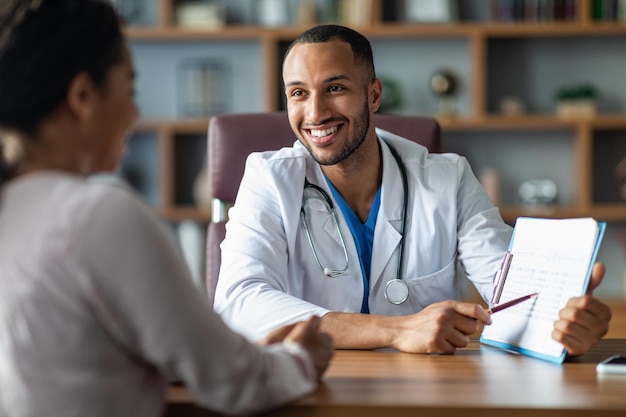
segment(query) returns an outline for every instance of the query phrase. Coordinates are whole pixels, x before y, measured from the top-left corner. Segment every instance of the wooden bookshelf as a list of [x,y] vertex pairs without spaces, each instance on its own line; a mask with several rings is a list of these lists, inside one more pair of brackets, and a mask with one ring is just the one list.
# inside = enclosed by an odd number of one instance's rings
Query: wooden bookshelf
[[[461,39],[467,41],[471,91],[469,113],[458,117],[441,119],[443,133],[470,134],[485,132],[520,132],[549,131],[566,132],[570,135],[577,172],[574,180],[577,192],[574,201],[567,205],[538,209],[532,209],[508,203],[503,204],[500,211],[508,222],[521,215],[538,215],[554,217],[592,216],[599,220],[626,222],[626,201],[594,202],[593,166],[598,163],[593,152],[598,133],[607,131],[622,132],[626,143],[626,113],[602,114],[590,119],[565,120],[549,113],[529,113],[517,116],[505,116],[489,111],[489,60],[498,59],[490,56],[490,42],[498,41],[532,40],[539,42],[555,38],[562,39],[621,38],[626,42],[626,24],[622,22],[597,22],[592,17],[592,0],[575,0],[576,16],[575,21],[555,22],[502,22],[462,20],[457,22],[438,24],[421,24],[383,20],[383,0],[375,0],[371,3],[373,20],[371,24],[356,28],[372,40],[399,40]],[[260,51],[261,61],[251,60],[250,65],[255,66],[264,74],[262,83],[263,111],[280,110],[279,83],[280,64],[285,44],[289,42],[307,27],[296,24],[286,27],[270,28],[252,24],[229,25],[219,30],[183,29],[175,26],[172,17],[177,0],[158,0],[157,23],[150,27],[128,27],[125,32],[132,42],[216,42],[249,41],[256,44]],[[179,204],[174,197],[178,186],[174,160],[175,142],[190,135],[201,137],[206,133],[209,118],[186,120],[171,118],[164,120],[143,120],[138,126],[139,132],[154,132],[159,144],[159,185],[161,196],[158,210],[164,217],[175,221],[185,219],[208,221],[209,214],[186,204]],[[623,72],[625,68],[603,69],[598,70]],[[488,8],[490,3],[485,0],[483,7]]]

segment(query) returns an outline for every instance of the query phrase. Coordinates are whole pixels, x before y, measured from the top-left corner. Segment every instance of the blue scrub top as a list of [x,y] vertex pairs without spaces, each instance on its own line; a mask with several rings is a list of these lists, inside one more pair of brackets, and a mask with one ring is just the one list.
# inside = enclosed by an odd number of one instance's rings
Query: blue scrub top
[[341,210],[346,220],[356,245],[363,278],[363,296],[361,309],[361,313],[369,314],[369,305],[368,301],[369,293],[369,279],[371,264],[373,241],[377,217],[380,206],[381,187],[378,189],[367,219],[365,223],[361,223],[361,221],[328,179],[326,179],[334,198]]

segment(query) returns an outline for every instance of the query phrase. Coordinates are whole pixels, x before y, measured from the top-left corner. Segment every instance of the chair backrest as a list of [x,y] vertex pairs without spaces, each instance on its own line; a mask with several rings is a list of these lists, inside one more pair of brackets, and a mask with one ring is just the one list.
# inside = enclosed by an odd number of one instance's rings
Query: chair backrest
[[[208,168],[209,182],[213,195],[213,219],[208,228],[207,235],[206,280],[206,290],[209,297],[213,301],[221,260],[220,244],[225,236],[225,219],[219,218],[234,201],[243,175],[247,156],[253,152],[279,149],[293,144],[295,136],[289,124],[286,112],[271,112],[266,113],[228,114],[213,116],[210,120],[208,131]],[[436,120],[430,117],[381,114],[375,114],[374,118],[376,126],[424,145],[432,152],[441,151],[440,127]]]

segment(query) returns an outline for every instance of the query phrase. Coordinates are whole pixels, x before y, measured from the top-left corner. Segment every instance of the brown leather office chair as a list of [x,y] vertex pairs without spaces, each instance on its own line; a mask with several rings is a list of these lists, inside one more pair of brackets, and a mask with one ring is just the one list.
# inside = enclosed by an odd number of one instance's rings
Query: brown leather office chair
[[[212,219],[207,232],[206,288],[209,299],[213,300],[221,259],[220,244],[224,238],[227,210],[234,201],[243,175],[246,158],[252,152],[268,150],[276,150],[286,146],[291,146],[295,140],[295,136],[290,126],[285,112],[267,113],[227,114],[211,117],[208,130],[208,169],[209,181],[213,194]],[[430,117],[375,114],[375,122],[376,126],[412,140],[425,146],[432,152],[441,151],[440,128],[436,120]]]

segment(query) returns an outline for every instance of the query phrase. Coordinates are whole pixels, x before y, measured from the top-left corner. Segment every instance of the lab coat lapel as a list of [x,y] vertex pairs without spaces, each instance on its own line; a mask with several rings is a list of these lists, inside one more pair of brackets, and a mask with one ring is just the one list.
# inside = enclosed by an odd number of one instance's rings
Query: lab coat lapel
[[[317,163],[307,163],[307,177],[310,182],[319,186],[325,191],[330,199],[334,202],[337,217],[340,227],[342,223],[343,215],[335,202],[331,191],[328,185],[325,177],[321,169]],[[328,215],[330,208],[326,204],[318,205],[315,206],[322,212],[323,212],[326,219],[322,228],[329,238],[334,240],[340,245],[342,245],[341,240],[337,232],[337,229],[330,215]],[[342,232],[346,241],[346,245],[351,244],[354,240],[346,238],[352,236],[347,228],[342,228]],[[317,201],[322,203],[322,196],[318,196],[321,198]],[[317,230],[312,232],[314,233],[318,232]],[[351,251],[348,247],[347,251]]]
[[[374,288],[382,276],[383,271],[389,262],[398,262],[399,258],[396,254],[401,238],[400,230],[403,205],[403,195],[404,191],[400,172],[396,162],[384,141],[380,141],[382,150],[383,162],[383,173],[381,202],[375,230],[370,275],[370,288]],[[392,266],[395,275],[397,264]],[[389,276],[387,280],[396,277]]]

